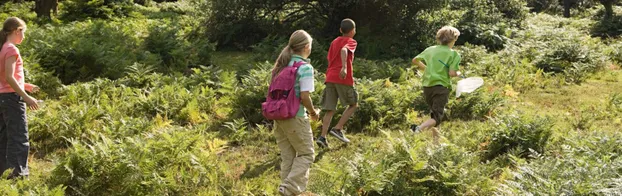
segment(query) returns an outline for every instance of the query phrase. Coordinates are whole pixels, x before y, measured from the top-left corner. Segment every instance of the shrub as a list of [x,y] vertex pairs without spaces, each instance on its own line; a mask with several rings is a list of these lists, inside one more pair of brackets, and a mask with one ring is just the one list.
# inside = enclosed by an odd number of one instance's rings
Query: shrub
[[64,84],[80,81],[86,81],[101,77],[113,79],[118,79],[124,76],[129,72],[128,68],[136,63],[152,67],[161,72],[183,72],[189,67],[197,67],[204,63],[209,63],[210,55],[214,48],[211,44],[189,35],[192,30],[176,31],[171,30],[183,27],[185,23],[179,22],[164,21],[160,23],[152,23],[147,20],[132,20],[108,22],[100,20],[93,21],[74,22],[72,26],[47,26],[29,31],[29,37],[24,44],[25,51],[24,55],[38,62],[44,70],[52,71]]
[[65,187],[61,185],[55,187],[51,187],[47,185],[43,185],[38,182],[34,181],[25,180],[16,182],[12,180],[5,180],[3,179],[0,183],[0,194],[8,196],[29,195],[55,196],[61,196],[65,195]]
[[533,119],[524,116],[510,115],[506,115],[493,119],[497,126],[492,130],[492,134],[488,140],[483,142],[487,144],[483,155],[483,160],[491,160],[510,151],[518,151],[519,155],[525,158],[536,153],[543,153],[552,134],[552,121],[547,118],[538,117]]
[[476,120],[484,120],[485,117],[492,116],[493,111],[497,108],[502,104],[503,99],[497,92],[490,94],[484,92],[485,89],[479,89],[474,92],[469,94],[462,94],[460,98],[455,99],[451,98],[454,94],[453,91],[450,95],[450,100],[447,106],[448,112],[446,115],[447,119]]
[[393,82],[398,82],[405,77],[405,72],[410,71],[411,63],[408,61],[400,59],[396,59],[384,61],[376,61],[368,60],[360,58],[356,58],[353,63],[354,71],[354,76],[358,78],[364,78],[374,80],[384,79],[388,79]]
[[622,164],[621,157],[613,154],[621,151],[620,147],[617,142],[621,141],[619,133],[610,133],[598,131],[594,132],[577,134],[574,131],[564,135],[561,140],[561,144],[554,151],[555,156],[540,156],[528,162],[519,160],[513,161],[516,165],[517,169],[511,172],[498,188],[497,194],[506,195],[538,193],[554,195],[616,195],[620,194],[621,186],[618,173],[622,168]]
[[27,23],[27,26],[32,27],[32,22],[33,22],[37,21],[37,17],[36,13],[32,12],[32,8],[34,7],[34,2],[24,2],[18,3],[10,1],[8,1],[0,3],[0,19],[3,23],[8,17],[14,17],[12,16],[18,17],[23,20]]
[[68,187],[68,194],[96,194],[119,195],[147,195],[178,194],[182,195],[195,194],[201,190],[217,190],[218,186],[221,166],[214,162],[216,154],[221,151],[224,142],[217,139],[205,138],[190,131],[182,131],[170,129],[151,133],[151,137],[130,137],[122,139],[113,140],[102,135],[94,137],[88,144],[74,141],[71,148],[53,171],[54,178],[50,179],[50,183],[56,185],[64,185]]
[[134,9],[134,5],[132,0],[70,0],[63,3],[63,9],[64,11],[61,16],[62,19],[70,21],[81,20],[92,18],[110,19],[115,17],[119,17],[128,16]]
[[[413,112],[413,109],[426,104],[417,98],[422,94],[421,85],[418,80],[401,83],[394,83],[386,79],[372,81],[370,80],[363,80],[357,81],[357,91],[359,94],[359,109],[349,121],[346,127],[352,132],[366,132],[373,135],[378,133],[379,129],[385,127],[394,129],[398,129],[408,127],[408,122],[406,120],[406,114]],[[338,114],[342,113],[342,109],[336,113]],[[337,114],[335,118],[340,118]],[[332,123],[336,123],[335,119]]]

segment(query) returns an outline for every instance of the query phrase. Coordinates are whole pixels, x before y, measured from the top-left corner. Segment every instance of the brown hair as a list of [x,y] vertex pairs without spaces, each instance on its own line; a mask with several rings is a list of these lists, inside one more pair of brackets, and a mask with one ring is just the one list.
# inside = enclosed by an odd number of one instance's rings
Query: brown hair
[[356,26],[354,21],[351,19],[347,18],[343,20],[342,21],[340,27],[343,34],[346,34],[351,32],[355,27]]
[[453,41],[457,40],[460,35],[460,31],[454,27],[448,26],[444,26],[437,32],[436,36],[436,40],[441,43],[441,44],[446,45],[452,42]]
[[[0,30],[0,44],[4,44],[6,42],[9,35],[20,28],[25,28],[26,26],[25,22],[22,20],[16,17],[8,17],[3,24],[2,30]],[[1,46],[0,49],[1,51]]]
[[276,60],[274,67],[272,71],[273,75],[273,79],[286,65],[287,67],[292,56],[295,52],[300,52],[304,49],[306,45],[310,44],[312,40],[311,36],[304,30],[298,30],[291,34],[288,44],[282,51]]

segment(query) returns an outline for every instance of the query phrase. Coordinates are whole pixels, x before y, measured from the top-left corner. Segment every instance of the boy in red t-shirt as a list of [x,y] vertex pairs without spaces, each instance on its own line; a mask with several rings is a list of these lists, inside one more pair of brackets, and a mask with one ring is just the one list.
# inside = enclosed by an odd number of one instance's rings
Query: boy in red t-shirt
[[329,127],[336,110],[338,99],[344,105],[348,105],[337,125],[330,130],[330,134],[346,143],[350,142],[343,134],[342,130],[347,121],[358,108],[358,94],[354,88],[353,71],[352,64],[357,43],[353,38],[356,33],[355,22],[350,19],[345,19],[341,22],[340,31],[342,35],[334,40],[331,44],[327,58],[329,63],[326,75],[325,87],[322,98],[322,109],[326,111],[323,120],[322,132],[317,141],[318,145],[324,148],[328,147],[326,136],[329,131]]

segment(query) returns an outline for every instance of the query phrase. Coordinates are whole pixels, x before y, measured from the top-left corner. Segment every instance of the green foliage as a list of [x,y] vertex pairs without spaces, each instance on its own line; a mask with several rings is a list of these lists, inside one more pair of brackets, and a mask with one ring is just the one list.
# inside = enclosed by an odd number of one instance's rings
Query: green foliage
[[[534,12],[539,12],[537,13],[544,12],[554,14],[561,14],[564,9],[564,0],[527,0],[527,6]],[[585,11],[597,5],[597,1],[593,0],[569,0],[570,5],[569,6],[573,11],[575,10],[579,12]]]
[[17,3],[10,1],[6,2],[0,3],[0,19],[3,23],[6,18],[16,16],[14,17],[18,17],[23,20],[29,25],[34,21],[36,21],[36,13],[32,12],[32,7],[34,7],[34,2],[29,2]]
[[60,78],[63,83],[70,83],[78,81],[86,81],[101,77],[116,79],[120,78],[132,71],[127,68],[137,63],[154,67],[158,72],[183,72],[189,67],[196,67],[204,63],[209,63],[210,53],[214,50],[213,45],[189,35],[193,29],[185,29],[185,31],[178,31],[179,27],[187,23],[170,21],[156,22],[148,20],[136,20],[108,22],[100,20],[90,21],[75,22],[70,26],[46,26],[29,31],[29,35],[24,44],[25,51],[24,55],[36,61],[46,70],[52,71]]
[[[491,116],[494,110],[499,107],[502,103],[503,99],[499,93],[488,93],[482,92],[486,89],[479,89],[474,92],[469,94],[464,94],[459,98],[455,99],[451,98],[447,106],[448,110],[445,116],[449,119],[454,120],[460,119],[461,120],[484,120],[487,116]],[[454,93],[450,93],[450,97],[453,97]]]
[[62,19],[69,21],[82,20],[92,18],[111,19],[117,17],[121,17],[128,16],[134,9],[134,2],[131,0],[69,0],[63,2],[62,7],[64,11],[61,16]]
[[407,74],[406,72],[411,72],[410,67],[411,62],[400,59],[396,59],[384,61],[377,61],[367,60],[360,58],[356,58],[353,63],[354,69],[354,76],[358,78],[364,78],[374,80],[384,79],[388,79],[393,82],[403,81]]
[[[144,33],[144,24],[137,22],[123,22],[87,21],[85,22],[76,22],[70,27],[61,27],[47,26],[38,29],[34,29],[29,32],[29,37],[23,45],[28,49],[25,55],[38,60],[43,68],[54,72],[65,83],[88,80],[97,77],[119,78],[123,76],[125,67],[131,65],[136,62],[147,64],[157,64],[158,60],[156,55],[141,52],[137,50],[140,46],[140,33]],[[116,39],[109,39],[112,37]]]
[[67,186],[69,195],[84,194],[131,195],[158,194],[178,194],[182,195],[195,194],[200,190],[217,190],[217,186],[220,166],[214,162],[217,153],[222,150],[223,143],[219,140],[207,138],[190,131],[180,131],[173,128],[149,133],[150,137],[131,137],[114,140],[101,135],[95,135],[90,144],[72,141],[72,147],[53,172],[54,178],[50,179],[52,184],[63,185]]
[[[526,18],[526,9],[521,1],[495,1],[491,2],[480,0],[443,1],[405,1],[395,2],[362,0],[344,1],[292,1],[248,0],[239,2],[225,1],[214,1],[207,3],[211,9],[205,23],[212,28],[207,30],[209,37],[223,47],[232,47],[244,49],[260,43],[260,47],[254,47],[264,49],[265,44],[260,42],[266,37],[270,38],[269,42],[276,40],[268,35],[278,35],[285,38],[296,29],[307,29],[315,39],[326,43],[338,36],[339,22],[344,18],[353,18],[357,24],[357,39],[360,45],[356,55],[371,59],[383,59],[411,57],[415,51],[421,51],[427,47],[435,44],[434,35],[439,28],[445,25],[458,25],[464,31],[461,43],[468,42],[490,46],[491,50],[503,48],[505,31],[510,27],[517,26]],[[469,7],[474,6],[476,11],[463,11],[465,6]],[[457,24],[453,18],[463,18]],[[286,42],[278,42],[277,47]],[[417,40],[406,42],[402,40]],[[246,33],[253,32],[251,36]]]
[[614,37],[620,37],[622,34],[622,9],[619,7],[615,7],[614,14],[610,17],[604,17],[605,14],[603,10],[599,10],[595,15],[595,17],[599,21],[595,23],[591,30],[592,35],[604,38]]
[[552,134],[553,130],[552,131],[553,124],[551,120],[547,118],[531,118],[523,116],[510,115],[506,115],[492,120],[496,123],[496,127],[493,128],[492,135],[484,142],[488,143],[483,154],[483,159],[486,160],[494,160],[493,159],[511,151],[516,151],[518,155],[524,158],[543,153]]
[[[366,80],[358,81],[356,87],[359,94],[359,109],[355,114],[348,122],[346,126],[350,132],[359,132],[363,131],[373,135],[377,134],[380,129],[385,127],[397,129],[407,127],[409,122],[405,121],[406,115],[413,112],[413,107],[420,108],[425,106],[425,102],[419,98],[422,93],[421,83],[417,80],[408,80],[402,83],[393,83],[386,79],[374,80],[376,81]],[[336,112],[341,114],[341,111]]]
[[[498,194],[512,195],[515,194],[538,193],[554,195],[619,195],[622,187],[619,182],[620,179],[619,172],[622,168],[622,164],[621,157],[615,153],[621,152],[619,144],[621,136],[617,133],[608,133],[599,131],[582,134],[577,134],[571,133],[562,138],[562,144],[552,152],[556,156],[540,156],[535,159],[528,162],[520,160],[514,160],[517,167],[516,171],[510,172],[509,178],[505,180],[498,190]],[[598,164],[598,168],[593,166]]]
[[522,1],[492,1],[468,0],[461,1],[456,1],[454,9],[459,10],[464,7],[472,7],[476,9],[470,9],[464,13],[457,25],[457,28],[462,32],[458,43],[469,43],[479,45],[484,45],[488,50],[495,51],[504,48],[504,45],[508,38],[505,37],[506,31],[508,31],[510,27],[519,26],[522,21],[526,18],[527,12]]
[[65,187],[60,185],[52,188],[47,185],[43,185],[38,182],[23,180],[22,181],[4,180],[4,179],[0,181],[0,194],[7,196],[15,196],[28,195],[32,196],[36,195],[47,196],[61,196],[65,195]]

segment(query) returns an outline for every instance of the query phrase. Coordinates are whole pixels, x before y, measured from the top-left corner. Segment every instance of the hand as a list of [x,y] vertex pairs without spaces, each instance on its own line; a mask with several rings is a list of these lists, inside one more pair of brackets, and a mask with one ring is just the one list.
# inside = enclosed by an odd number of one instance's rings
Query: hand
[[24,100],[29,108],[32,110],[37,110],[39,109],[38,102],[37,100],[30,96],[28,96],[24,98]]
[[314,109],[312,113],[310,115],[311,120],[315,121],[319,121],[319,117],[320,113],[319,114],[319,109]]
[[341,79],[345,79],[347,75],[347,73],[346,69],[342,69],[340,73],[340,77]]
[[36,93],[39,92],[40,88],[38,86],[34,85],[33,86],[33,87],[31,91],[32,93]]

